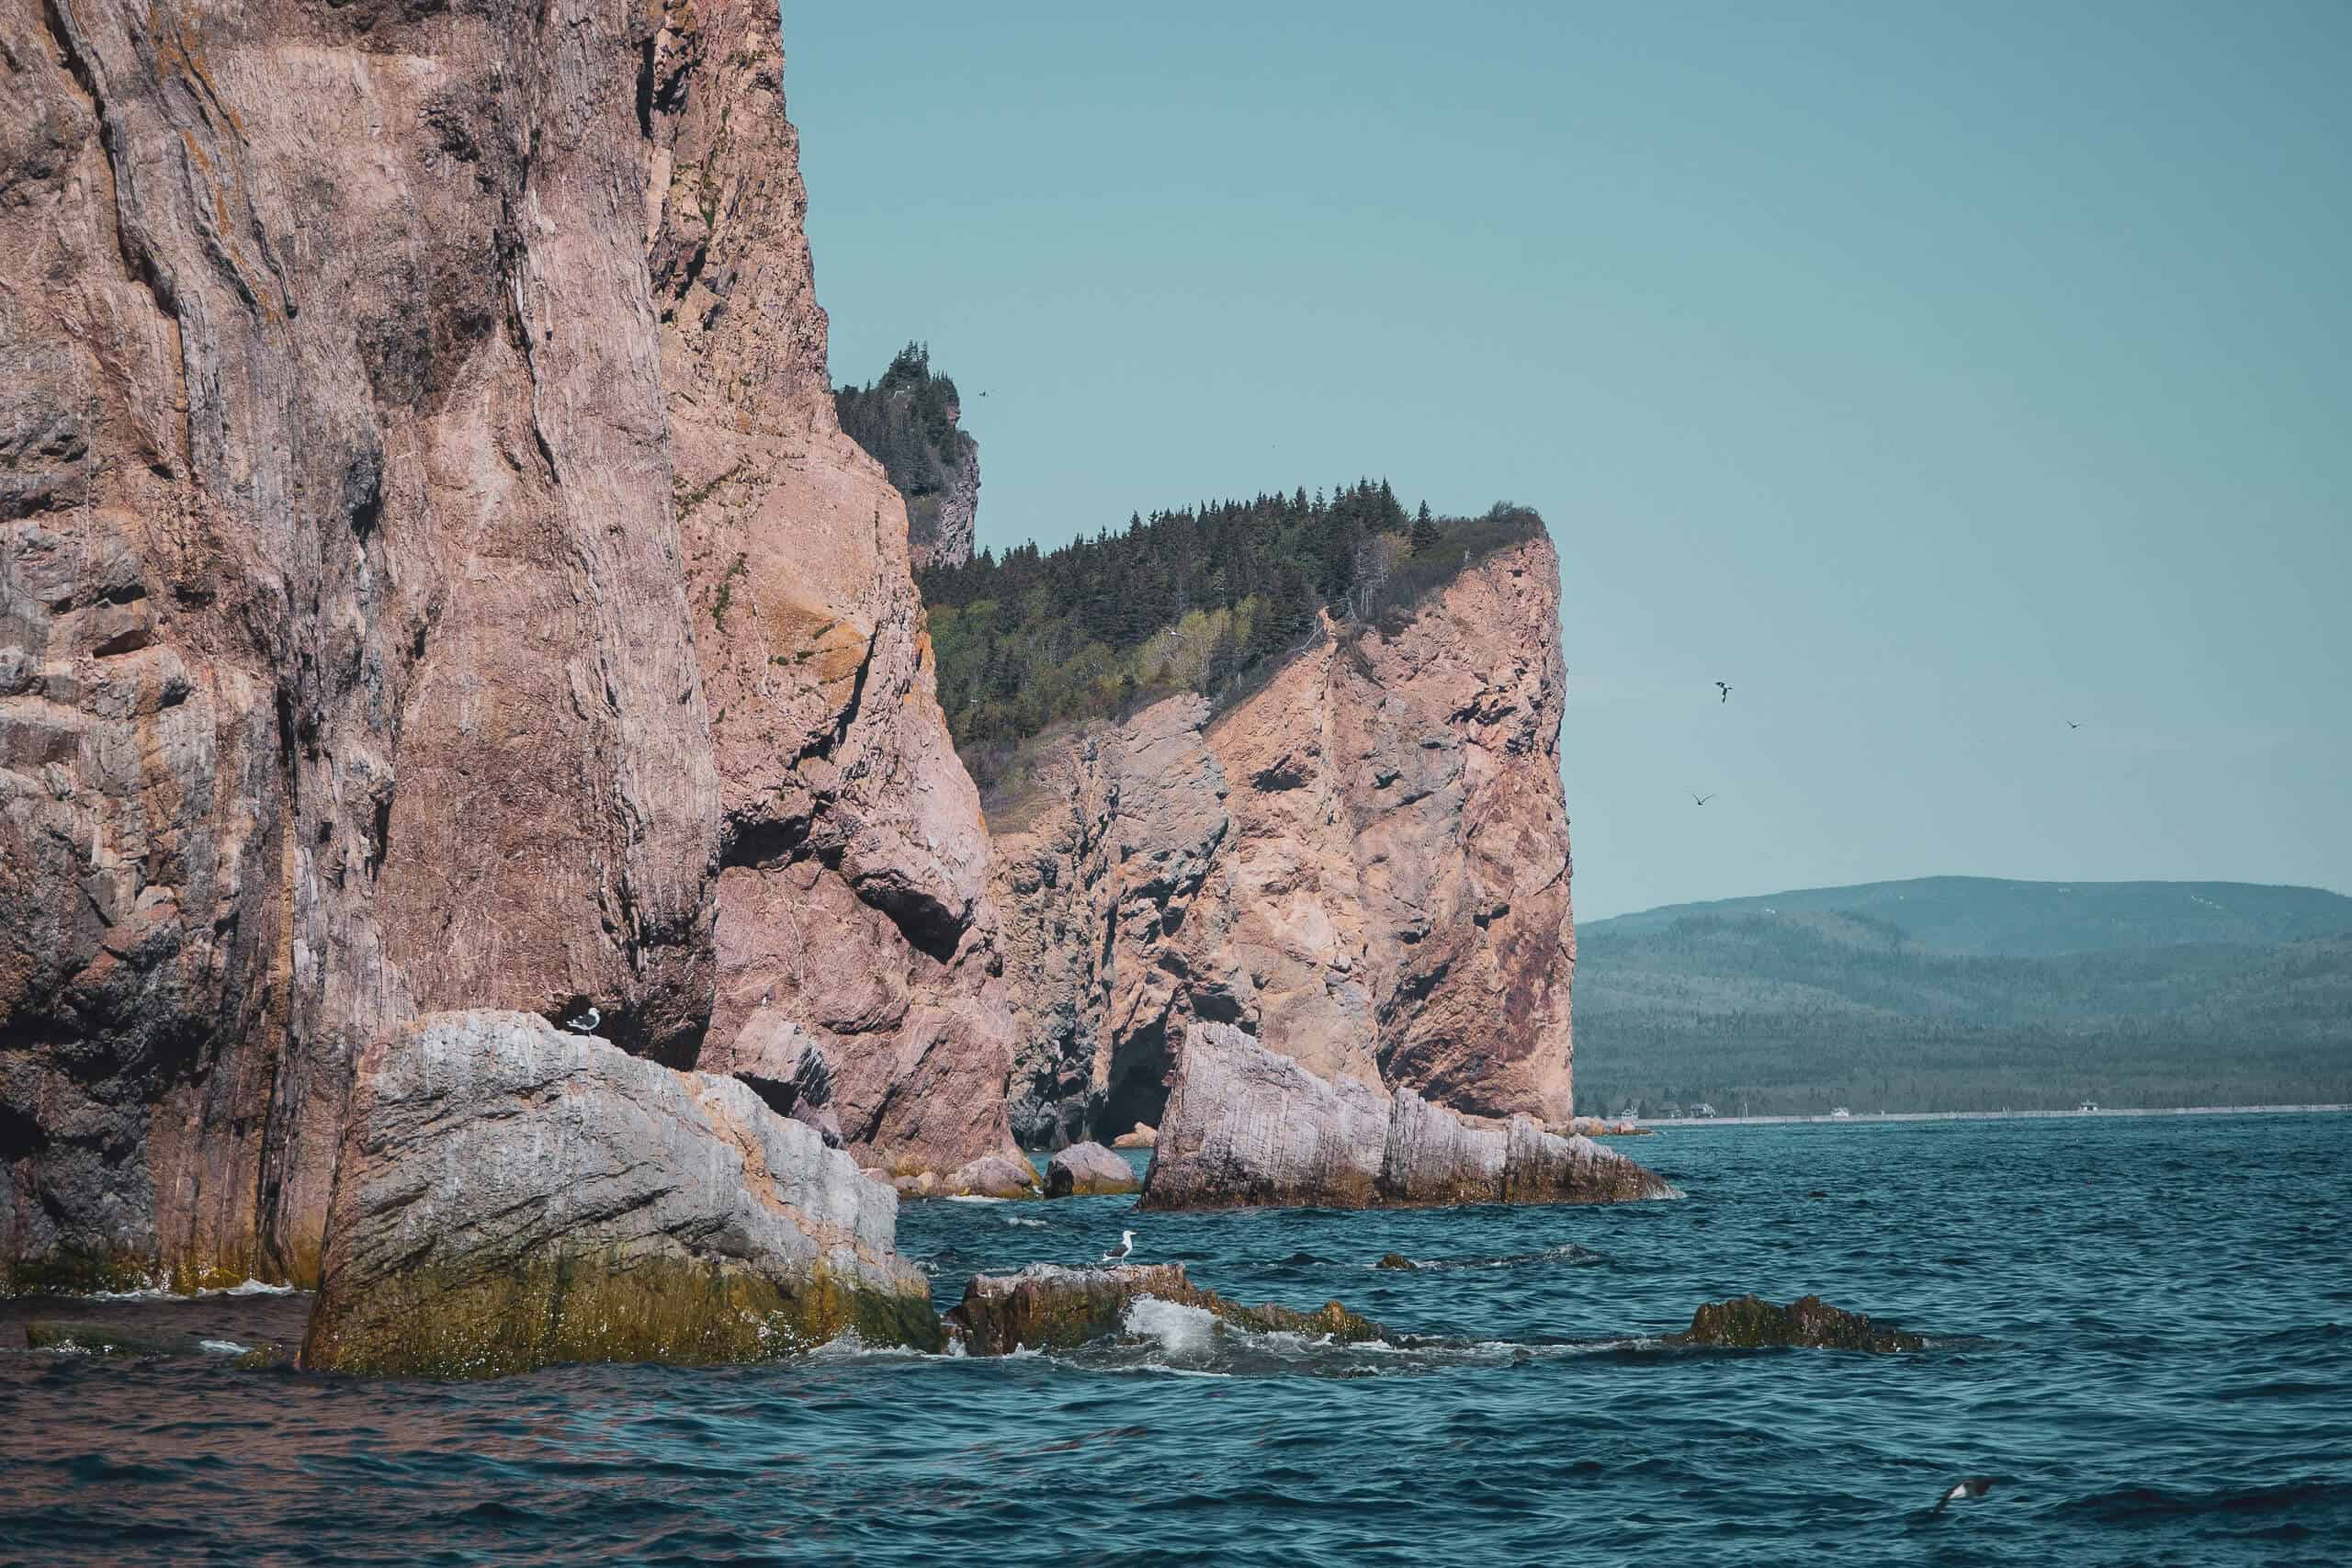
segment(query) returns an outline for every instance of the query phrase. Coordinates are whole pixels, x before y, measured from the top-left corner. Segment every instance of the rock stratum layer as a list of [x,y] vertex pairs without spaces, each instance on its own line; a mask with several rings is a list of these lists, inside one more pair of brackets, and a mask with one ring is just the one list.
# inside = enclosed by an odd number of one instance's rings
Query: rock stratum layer
[[776,1114],[741,1080],[670,1069],[519,1012],[439,1013],[368,1049],[361,1065],[329,1216],[323,1280],[302,1351],[305,1367],[381,1375],[488,1376],[579,1360],[744,1361],[785,1356],[854,1329],[866,1344],[938,1344],[926,1277],[893,1252],[898,1199],[808,1126]]
[[660,1064],[757,1074],[795,1027],[827,1058],[837,1134],[865,1162],[946,1170],[1009,1147],[1001,1091],[1011,1053],[978,802],[938,714],[899,497],[834,423],[773,0],[419,6],[266,0],[232,8],[57,0],[0,10],[0,1289],[150,1277],[317,1280],[334,1161],[358,1055],[430,1012],[492,1007],[562,1019],[593,1006],[605,1039]]
[[1249,1206],[1417,1207],[1487,1202],[1532,1203],[1624,1201],[1680,1196],[1668,1183],[1629,1159],[1582,1136],[1555,1136],[1522,1114],[1499,1126],[1476,1126],[1401,1085],[1386,1096],[1351,1077],[1322,1078],[1233,1026],[1192,1025],[1138,1207],[1148,1210],[1194,1210]]
[[1112,1135],[1159,1117],[1186,1027],[1194,1021],[1238,1024],[1319,1077],[1410,1089],[1464,1112],[1564,1124],[1571,1113],[1571,863],[1557,750],[1565,690],[1556,557],[1539,537],[1477,559],[1396,625],[1340,627],[1214,722],[1200,697],[1180,695],[1080,735],[1040,770],[1045,779],[996,832],[996,899],[1008,929],[1006,974],[1023,1043],[1013,1082],[1015,1127],[1029,1141]]

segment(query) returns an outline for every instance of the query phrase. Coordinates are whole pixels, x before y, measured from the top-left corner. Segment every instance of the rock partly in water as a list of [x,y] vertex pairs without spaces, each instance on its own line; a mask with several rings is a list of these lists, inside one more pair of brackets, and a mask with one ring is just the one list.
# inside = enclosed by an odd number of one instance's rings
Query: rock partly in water
[[1306,1205],[1361,1208],[1375,1204],[1389,1114],[1387,1095],[1354,1078],[1322,1079],[1229,1024],[1193,1024],[1187,1032],[1182,1068],[1169,1100],[1140,1204],[1148,1210]]
[[1927,1343],[1922,1336],[1876,1325],[1867,1315],[1843,1311],[1810,1294],[1782,1307],[1751,1294],[1720,1303],[1703,1304],[1695,1312],[1690,1330],[1670,1338],[1669,1343],[1737,1348],[1788,1347],[1887,1353],[1920,1350]]
[[1077,1269],[1037,1263],[1014,1275],[978,1276],[968,1283],[962,1302],[946,1314],[946,1325],[972,1355],[1006,1355],[1020,1349],[1067,1348],[1119,1334],[1128,1305],[1145,1297],[1204,1309],[1222,1322],[1250,1332],[1289,1332],[1353,1343],[1385,1337],[1382,1327],[1331,1301],[1314,1313],[1271,1305],[1240,1307],[1191,1283],[1181,1263]]
[[1398,1253],[1391,1252],[1381,1257],[1375,1267],[1382,1269],[1417,1271],[1421,1267],[1416,1261]]
[[972,1160],[928,1187],[917,1189],[924,1196],[973,1196],[1006,1199],[1034,1198],[1039,1195],[1039,1179],[1034,1167],[1023,1156],[993,1155]]
[[302,1349],[305,1367],[382,1375],[488,1376],[586,1359],[708,1363],[774,1359],[854,1330],[865,1344],[940,1345],[924,1276],[893,1252],[897,1199],[807,1126],[776,1115],[741,1080],[669,1069],[525,1013],[438,1013],[370,1047],[362,1059],[330,1212],[323,1280]]
[[1560,1138],[1521,1115],[1499,1126],[1476,1124],[1401,1086],[1386,1098],[1353,1079],[1323,1080],[1229,1025],[1196,1025],[1188,1033],[1182,1065],[1140,1206],[1166,1210],[1247,1206],[1424,1207],[1476,1202],[1593,1202],[1679,1196],[1668,1183],[1630,1160],[1583,1137]]
[[1046,1182],[1046,1196],[1052,1197],[1123,1194],[1139,1190],[1141,1182],[1126,1161],[1101,1145],[1089,1142],[1078,1144],[1056,1153],[1049,1161]]
[[1151,1149],[1157,1145],[1158,1129],[1150,1124],[1138,1122],[1132,1130],[1114,1138],[1112,1146],[1115,1149]]

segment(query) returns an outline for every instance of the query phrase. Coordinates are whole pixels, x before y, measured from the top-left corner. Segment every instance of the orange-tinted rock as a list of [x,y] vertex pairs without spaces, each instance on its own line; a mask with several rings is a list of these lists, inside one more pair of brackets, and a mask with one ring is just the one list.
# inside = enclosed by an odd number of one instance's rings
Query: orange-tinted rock
[[1074,1137],[1159,1117],[1188,1024],[1233,1021],[1317,1076],[1413,1089],[1458,1111],[1559,1124],[1570,1116],[1571,867],[1557,745],[1564,694],[1555,555],[1540,537],[1478,560],[1390,630],[1342,627],[1214,723],[1197,697],[1170,698],[1117,725],[1092,725],[1044,765],[1012,829],[998,833],[997,901],[1007,922],[1008,985],[1024,1043],[1014,1077],[1023,1135]]
[[0,111],[0,1290],[60,1278],[315,1278],[339,1128],[357,1053],[423,1012],[482,1007],[598,1019],[597,1034],[675,1066],[732,1046],[763,1005],[809,1032],[832,1066],[841,1134],[861,1159],[946,1170],[1012,1146],[1001,1107],[1009,1050],[978,804],[938,716],[898,498],[833,423],[773,0],[621,6],[324,7],[282,0],[192,11],[90,0],[0,14],[9,84]]

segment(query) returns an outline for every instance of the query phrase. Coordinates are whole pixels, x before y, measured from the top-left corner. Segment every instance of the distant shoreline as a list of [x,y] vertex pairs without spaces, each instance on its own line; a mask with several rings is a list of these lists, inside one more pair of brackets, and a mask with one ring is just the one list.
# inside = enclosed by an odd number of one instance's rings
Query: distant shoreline
[[1815,1123],[1847,1125],[1858,1123],[1984,1120],[2075,1120],[2102,1118],[2352,1112],[2352,1103],[2102,1109],[2088,1111],[2051,1111],[2047,1110],[1919,1112],[1855,1112],[1843,1118],[1827,1114],[1733,1116],[1670,1119],[1628,1118],[1634,1125],[1644,1127],[1689,1127]]

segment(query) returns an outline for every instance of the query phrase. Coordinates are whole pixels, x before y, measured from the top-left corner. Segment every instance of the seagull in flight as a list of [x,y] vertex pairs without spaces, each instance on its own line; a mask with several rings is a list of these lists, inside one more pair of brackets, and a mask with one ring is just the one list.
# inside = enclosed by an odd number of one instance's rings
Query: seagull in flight
[[2080,724],[2075,721],[2067,720],[2069,730],[2077,730],[2081,728]]
[[1721,694],[1718,702],[1727,704],[1728,697],[1731,688],[1727,683],[1718,681],[1714,682],[1717,686]]
[[1988,1476],[1973,1476],[1962,1479],[1946,1491],[1930,1512],[1939,1515],[1954,1501],[1982,1498],[1995,1483],[1996,1478]]
[[1713,799],[1717,797],[1720,792],[1702,795],[1694,793],[1693,797],[1695,806],[1702,807]]
[[1132,1251],[1135,1233],[1130,1229],[1122,1232],[1122,1239],[1116,1246],[1102,1255],[1101,1261],[1107,1263],[1114,1263],[1125,1259]]

